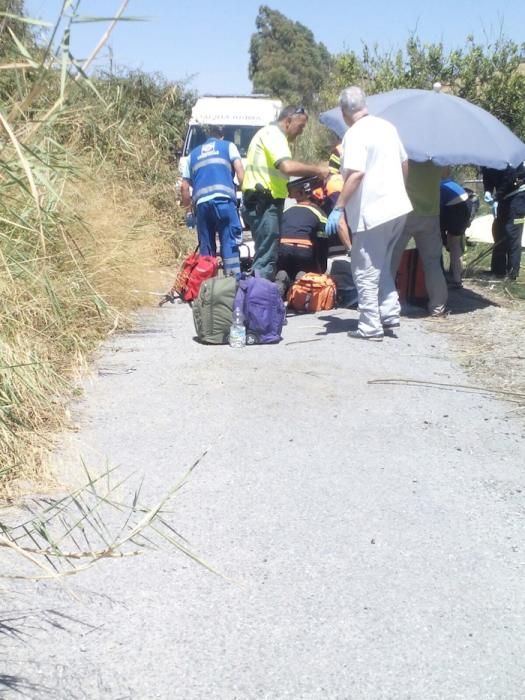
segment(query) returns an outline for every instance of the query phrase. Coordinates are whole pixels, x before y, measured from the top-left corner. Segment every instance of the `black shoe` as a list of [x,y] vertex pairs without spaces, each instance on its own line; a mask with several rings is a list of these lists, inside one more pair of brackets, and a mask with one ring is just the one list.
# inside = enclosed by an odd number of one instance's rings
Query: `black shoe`
[[383,330],[385,337],[396,338],[398,337],[396,332],[400,327],[400,321],[394,321],[386,324],[382,324]]

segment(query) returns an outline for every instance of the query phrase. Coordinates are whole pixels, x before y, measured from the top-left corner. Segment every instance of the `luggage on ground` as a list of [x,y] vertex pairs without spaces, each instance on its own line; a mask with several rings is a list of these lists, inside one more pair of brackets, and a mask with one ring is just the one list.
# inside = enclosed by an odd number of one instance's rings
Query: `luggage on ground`
[[234,301],[236,290],[236,280],[232,277],[213,277],[202,282],[198,296],[192,304],[193,319],[197,336],[200,342],[212,344],[227,344],[229,340],[229,334],[232,321]]
[[286,312],[278,286],[269,280],[256,276],[249,276],[242,274],[239,282],[234,304],[235,308],[239,307],[244,315],[246,328],[246,345],[276,343],[281,340],[281,334]]
[[336,293],[336,287],[335,283],[331,277],[325,274],[311,273],[306,273],[292,285],[288,293],[288,308],[292,309],[300,313],[311,313],[319,311],[333,309],[335,305]]
[[416,248],[405,250],[402,255],[396,279],[396,285],[401,303],[406,303],[421,306],[425,306],[428,301],[428,296],[425,283],[425,279],[423,267],[418,250]]
[[175,280],[172,288],[159,303],[160,306],[169,301],[172,303],[178,298],[185,302],[191,302],[197,298],[201,284],[205,280],[215,276],[218,270],[218,258],[211,256],[200,256],[196,250],[184,259],[181,269]]

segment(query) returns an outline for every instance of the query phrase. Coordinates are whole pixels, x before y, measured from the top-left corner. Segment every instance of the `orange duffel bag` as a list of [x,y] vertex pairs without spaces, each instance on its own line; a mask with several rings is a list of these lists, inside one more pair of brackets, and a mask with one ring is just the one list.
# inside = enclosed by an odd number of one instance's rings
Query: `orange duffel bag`
[[296,311],[300,313],[311,313],[334,308],[336,296],[336,286],[334,281],[329,275],[314,273],[306,273],[292,285],[288,293],[288,308]]

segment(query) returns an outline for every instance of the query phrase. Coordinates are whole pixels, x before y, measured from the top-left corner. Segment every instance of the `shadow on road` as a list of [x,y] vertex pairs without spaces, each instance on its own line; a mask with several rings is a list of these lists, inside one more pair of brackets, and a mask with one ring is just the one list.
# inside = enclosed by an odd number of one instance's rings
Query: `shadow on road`
[[500,306],[496,302],[469,288],[456,289],[449,290],[449,305],[454,315],[473,312],[474,311],[492,306],[496,307]]
[[358,322],[357,318],[343,318],[332,315],[320,315],[319,319],[325,323],[325,330],[315,334],[318,335],[324,335],[338,333],[346,333],[351,330],[356,330]]

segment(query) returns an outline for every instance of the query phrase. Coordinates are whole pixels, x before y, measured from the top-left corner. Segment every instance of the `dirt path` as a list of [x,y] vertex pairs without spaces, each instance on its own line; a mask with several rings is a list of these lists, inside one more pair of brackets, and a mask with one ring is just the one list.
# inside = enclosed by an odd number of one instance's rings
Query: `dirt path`
[[522,425],[509,405],[491,397],[424,386],[369,384],[370,380],[412,379],[450,384],[472,384],[453,361],[453,346],[425,320],[406,320],[398,338],[376,345],[348,339],[345,332],[356,325],[356,311],[340,310],[290,319],[280,346],[239,349],[203,347],[194,342],[189,308],[169,306],[140,315],[137,331],[113,338],[98,356],[95,375],[74,415],[80,430],[66,438],[63,453],[101,469],[106,459],[126,474],[135,470],[145,475],[145,500],[160,497],[204,450],[210,449],[175,502],[171,521],[199,554],[224,574],[218,577],[170,549],[121,562],[105,562],[68,583],[76,598],[57,584],[10,586],[3,601],[3,618],[9,610],[16,633],[0,634],[0,696],[7,698],[86,698],[275,699],[422,698],[514,699],[525,697],[524,523],[525,507],[525,444]]

